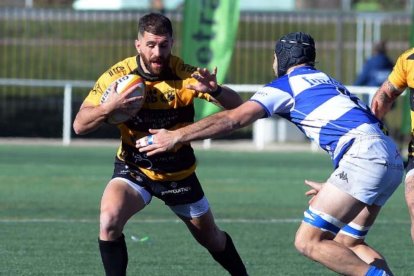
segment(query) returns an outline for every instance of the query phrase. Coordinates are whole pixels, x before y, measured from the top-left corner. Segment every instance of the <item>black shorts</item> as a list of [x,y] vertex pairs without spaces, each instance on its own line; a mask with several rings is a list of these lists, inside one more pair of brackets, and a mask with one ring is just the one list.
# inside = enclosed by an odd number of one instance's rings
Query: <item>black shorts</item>
[[119,177],[127,179],[148,191],[152,195],[164,201],[166,205],[171,206],[193,203],[198,201],[203,198],[204,194],[200,183],[195,173],[192,174],[188,177],[178,181],[155,181],[149,178],[143,173],[137,169],[133,169],[129,166],[117,158],[114,164],[114,172],[111,178]]
[[405,168],[407,173],[414,168],[414,156],[413,158],[414,152],[414,137],[411,137],[411,139],[408,146],[408,159],[406,165],[405,163],[406,167]]
[[405,168],[407,173],[414,168],[414,157],[412,156],[408,156],[408,159],[406,164],[406,168]]

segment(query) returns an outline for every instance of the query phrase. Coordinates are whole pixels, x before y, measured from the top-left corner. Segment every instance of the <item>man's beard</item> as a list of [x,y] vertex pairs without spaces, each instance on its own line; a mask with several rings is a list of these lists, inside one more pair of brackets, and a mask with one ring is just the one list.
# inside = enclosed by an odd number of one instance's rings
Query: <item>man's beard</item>
[[[151,75],[153,75],[157,76],[161,75],[163,71],[167,68],[169,62],[170,56],[170,55],[164,58],[162,57],[154,58],[151,60],[146,59],[146,57],[145,56],[141,56],[141,58],[145,67],[146,71],[147,69]],[[159,67],[155,67],[155,68],[151,66],[153,61],[158,61],[156,62],[161,63],[161,66]]]

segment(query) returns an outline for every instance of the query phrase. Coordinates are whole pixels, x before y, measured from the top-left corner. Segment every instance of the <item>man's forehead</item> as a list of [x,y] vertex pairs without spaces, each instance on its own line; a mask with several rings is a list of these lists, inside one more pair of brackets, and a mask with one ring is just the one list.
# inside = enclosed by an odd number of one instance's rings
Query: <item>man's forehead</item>
[[172,39],[169,34],[156,35],[148,32],[144,32],[144,33],[141,37],[141,39],[148,42],[149,41],[156,43],[162,43],[170,41]]

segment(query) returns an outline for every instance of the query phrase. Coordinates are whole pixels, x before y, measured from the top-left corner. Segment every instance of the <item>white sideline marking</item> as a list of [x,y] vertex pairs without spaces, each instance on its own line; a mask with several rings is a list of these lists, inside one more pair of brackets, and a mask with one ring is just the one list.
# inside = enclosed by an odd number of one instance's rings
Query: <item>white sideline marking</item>
[[[99,223],[98,219],[66,219],[44,218],[14,218],[12,219],[0,219],[0,223]],[[218,223],[239,223],[248,224],[252,223],[257,224],[279,224],[300,223],[303,219],[295,218],[287,218],[285,219],[214,219]],[[129,224],[134,223],[178,223],[182,221],[178,219],[148,219],[134,220],[134,219],[128,222]],[[411,222],[407,220],[399,220],[393,221],[383,220],[379,220],[375,223],[382,224],[408,224]]]
[[[0,219],[0,223],[51,223],[49,222],[56,223],[99,223],[98,219],[66,219],[44,218],[15,218],[11,219]],[[301,221],[301,219],[291,219],[286,219],[215,219],[216,222],[225,223],[262,223],[266,224],[277,223],[296,223]],[[134,219],[129,221],[129,223],[178,223],[182,221],[178,219],[148,219],[134,220]]]

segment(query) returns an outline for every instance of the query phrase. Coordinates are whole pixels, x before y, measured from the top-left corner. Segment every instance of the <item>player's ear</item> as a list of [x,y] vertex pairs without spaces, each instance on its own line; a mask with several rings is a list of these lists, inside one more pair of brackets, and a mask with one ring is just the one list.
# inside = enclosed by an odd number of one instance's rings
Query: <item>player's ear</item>
[[139,39],[136,39],[134,45],[135,43],[135,47],[138,53],[140,54],[140,46],[141,44]]

